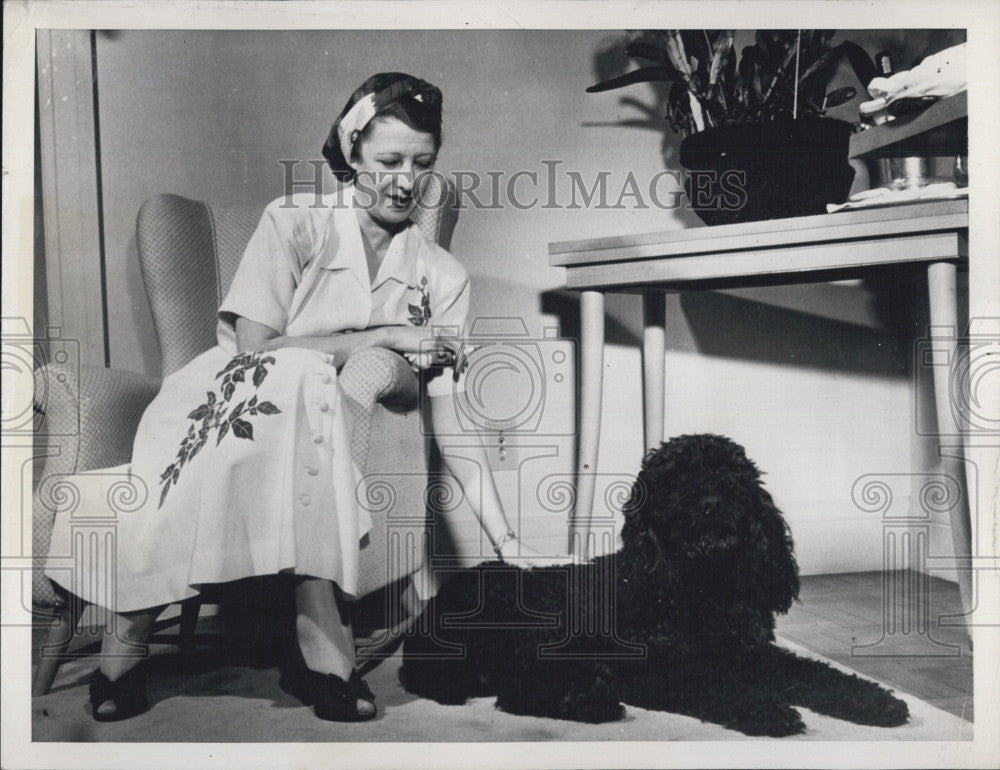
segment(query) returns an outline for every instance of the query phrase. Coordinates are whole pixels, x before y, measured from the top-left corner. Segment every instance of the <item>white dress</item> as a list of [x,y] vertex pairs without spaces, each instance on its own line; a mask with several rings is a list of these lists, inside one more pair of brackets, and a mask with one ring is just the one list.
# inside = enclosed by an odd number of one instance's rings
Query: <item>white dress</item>
[[[348,596],[357,592],[359,541],[371,524],[358,502],[358,478],[350,456],[349,433],[337,379],[338,360],[304,348],[287,347],[268,353],[247,352],[237,355],[233,325],[238,315],[263,323],[288,336],[317,336],[390,324],[465,326],[469,300],[468,273],[445,250],[427,242],[412,223],[393,238],[375,281],[371,283],[356,213],[349,204],[315,208],[313,195],[276,200],[266,208],[219,312],[218,344],[167,378],[139,424],[130,465],[78,474],[68,479],[75,491],[57,511],[45,574],[84,600],[121,612],[167,604],[195,595],[201,585],[287,571],[334,580]],[[450,392],[451,378],[447,371],[427,384],[429,394]],[[129,494],[120,494],[123,479],[131,485]],[[95,522],[101,521],[100,537],[94,538]]]

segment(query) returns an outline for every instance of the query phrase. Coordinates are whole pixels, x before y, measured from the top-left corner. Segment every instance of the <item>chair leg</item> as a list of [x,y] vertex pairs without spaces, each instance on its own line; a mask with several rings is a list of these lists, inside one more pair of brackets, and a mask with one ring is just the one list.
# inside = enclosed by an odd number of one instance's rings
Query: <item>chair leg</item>
[[49,692],[65,655],[75,634],[76,626],[83,608],[83,603],[73,597],[69,597],[57,610],[56,620],[49,629],[40,650],[40,662],[32,683],[32,697],[41,696]]
[[187,659],[194,649],[194,640],[197,623],[202,605],[200,595],[181,602],[181,610],[179,634],[179,641],[180,653],[183,659]]
[[402,612],[398,614],[394,612],[389,613],[389,626],[376,632],[371,637],[364,639],[357,639],[355,647],[356,665],[360,671],[365,671],[379,661],[393,654],[403,639],[419,621],[428,602],[419,598],[412,579],[408,579],[401,588],[398,604]]

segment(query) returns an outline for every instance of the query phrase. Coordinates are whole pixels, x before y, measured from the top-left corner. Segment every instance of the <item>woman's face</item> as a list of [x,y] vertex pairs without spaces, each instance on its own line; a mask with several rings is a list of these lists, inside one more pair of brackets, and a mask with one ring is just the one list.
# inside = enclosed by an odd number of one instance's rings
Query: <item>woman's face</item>
[[415,130],[393,116],[374,119],[370,133],[360,146],[359,161],[351,163],[358,173],[355,185],[360,194],[356,199],[375,221],[388,225],[395,225],[406,221],[415,208],[414,181],[416,176],[433,168],[436,158],[435,140],[432,134]]

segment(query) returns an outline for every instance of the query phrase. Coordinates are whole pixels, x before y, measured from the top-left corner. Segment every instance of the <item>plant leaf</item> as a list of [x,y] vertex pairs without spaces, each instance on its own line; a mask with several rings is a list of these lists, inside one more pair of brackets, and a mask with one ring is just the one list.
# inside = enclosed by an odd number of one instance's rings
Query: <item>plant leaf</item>
[[231,382],[226,382],[223,386],[222,390],[224,398],[227,402],[230,400],[235,390],[235,385]]
[[214,392],[208,390],[207,395],[207,406],[212,407],[216,402],[216,396]]
[[188,414],[188,418],[194,420],[201,420],[212,412],[211,408],[206,405],[201,405],[195,409],[195,410]]
[[261,414],[268,415],[272,415],[281,413],[281,410],[276,405],[269,401],[264,401],[259,403],[256,408]]
[[829,93],[826,97],[826,109],[831,109],[851,101],[857,94],[857,90],[850,86],[845,86]]
[[232,419],[232,429],[235,436],[244,439],[253,440],[253,425],[247,421],[238,418]]
[[163,505],[170,487],[170,483],[171,482],[167,481],[162,490],[159,501],[158,508],[162,507]]
[[879,75],[872,58],[861,47],[854,43],[849,41],[845,41],[838,46],[842,49],[846,55],[861,85],[867,89],[868,84]]
[[669,59],[666,50],[647,42],[641,41],[635,41],[626,45],[625,52],[629,57],[646,59],[660,65],[665,65],[669,64]]
[[227,364],[224,369],[219,372],[216,376],[216,378],[224,374],[229,372],[240,364],[240,356],[236,356],[231,359]]
[[796,47],[793,40],[793,44],[789,46],[781,63],[773,78],[770,82],[769,86],[762,99],[765,103],[769,99],[780,79],[786,76],[788,68],[791,63],[794,59],[796,54]]
[[671,62],[675,68],[686,82],[689,81],[692,73],[685,49],[682,36],[680,30],[669,30],[666,35],[667,51]]
[[640,40],[636,40],[625,46],[625,54],[635,59],[644,59],[663,66],[670,66],[670,60],[665,50],[656,45]]
[[589,93],[596,93],[615,89],[638,83],[649,82],[668,82],[676,79],[669,68],[661,66],[654,66],[637,69],[618,77],[590,86],[585,90]]
[[217,447],[222,439],[227,433],[229,429],[229,422],[224,422],[220,424],[217,437]]
[[759,95],[755,83],[760,54],[757,48],[753,46],[746,46],[742,51],[738,67],[738,71],[746,94],[746,100],[748,104]]
[[800,74],[799,81],[800,85],[804,83],[818,72],[832,65],[843,56],[842,46],[838,46],[823,54]]
[[722,71],[729,58],[733,45],[734,36],[732,30],[727,30],[726,36],[721,41],[713,56],[709,76],[709,85],[716,84]]
[[238,369],[232,373],[232,382],[245,382],[246,369]]

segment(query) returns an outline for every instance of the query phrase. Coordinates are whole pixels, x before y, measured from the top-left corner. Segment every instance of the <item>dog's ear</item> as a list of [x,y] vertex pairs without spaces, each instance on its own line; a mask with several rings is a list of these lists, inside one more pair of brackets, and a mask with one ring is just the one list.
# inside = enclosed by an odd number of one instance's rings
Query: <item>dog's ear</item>
[[629,496],[622,506],[622,512],[624,521],[621,536],[624,542],[634,542],[639,534],[647,529],[648,525],[646,513],[646,507],[648,500],[647,484],[645,471],[647,462],[643,459],[643,470],[636,478],[631,487]]
[[758,501],[758,521],[761,528],[761,536],[754,558],[756,562],[754,571],[758,582],[759,598],[766,610],[785,613],[798,596],[799,590],[798,566],[794,554],[794,545],[788,525],[768,492],[760,485]]

